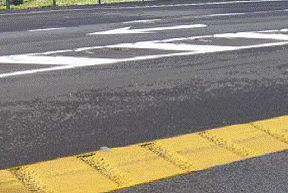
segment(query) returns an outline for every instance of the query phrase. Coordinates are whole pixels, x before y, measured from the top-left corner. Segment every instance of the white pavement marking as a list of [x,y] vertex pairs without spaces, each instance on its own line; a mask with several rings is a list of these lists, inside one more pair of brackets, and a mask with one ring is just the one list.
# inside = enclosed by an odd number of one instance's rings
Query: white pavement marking
[[[73,65],[59,66],[47,68],[35,69],[31,70],[19,71],[7,73],[0,74],[0,78],[3,78],[15,76],[19,76],[29,74],[33,74],[43,72],[55,71],[60,70],[71,69],[79,67],[84,67],[100,65],[117,63],[122,62],[126,62],[130,61],[141,60],[154,59],[164,57],[179,56],[184,55],[191,54],[190,52],[180,53],[162,55],[142,56],[133,58],[121,59],[115,59],[108,62],[108,61],[101,63],[92,63],[88,64],[82,63],[77,65]],[[0,60],[2,63],[1,58],[2,56],[0,56]]]
[[53,30],[66,29],[65,27],[61,28],[49,28],[43,29],[39,29],[27,30],[31,32],[38,31],[48,31]]
[[127,27],[110,30],[106,31],[90,33],[86,34],[87,35],[98,35],[115,34],[126,34],[143,33],[150,33],[154,31],[170,30],[185,29],[194,28],[207,27],[207,25],[201,24],[195,24],[191,25],[180,25],[176,26],[162,27],[151,28],[141,29],[129,29],[132,27]]
[[[190,4],[183,4],[167,5],[158,5],[144,6],[147,7],[171,7],[178,6],[176,7],[185,6],[193,6],[210,5],[214,5],[229,4],[246,3],[250,3],[267,2],[280,2],[284,0],[252,0],[250,1],[232,1],[214,2],[200,3],[196,4],[198,3]],[[133,8],[142,8],[140,7],[130,7]]]
[[[249,32],[237,32],[239,33],[235,33],[217,34],[213,35],[213,37],[217,37],[232,38],[249,38],[266,39],[282,40],[284,41],[288,40],[288,36],[284,34],[267,34],[263,33]],[[266,31],[261,31],[264,32]]]
[[283,29],[279,30],[280,32],[287,33],[288,31],[288,29]]
[[268,33],[266,32],[273,33],[279,32],[279,30],[264,30],[262,31],[256,31],[259,33],[263,32],[262,33],[264,32],[265,34],[265,32]]
[[147,42],[128,43],[121,44],[108,46],[106,47],[115,48],[127,48],[154,49],[166,50],[185,51],[198,51],[202,52],[203,51],[207,51],[207,52],[231,50],[236,48],[238,47],[228,46],[223,46],[205,45],[185,44],[162,43],[153,42],[149,41],[145,41]]
[[181,17],[182,19],[193,18],[198,18],[213,17],[217,17],[232,16],[244,15],[251,14],[270,13],[279,12],[288,11],[286,10],[270,10],[268,11],[261,11],[253,12],[237,13],[231,13],[217,14],[201,15],[194,15]]
[[[108,61],[101,63],[95,63],[86,64],[82,62],[80,63],[82,64],[74,65],[59,66],[55,67],[38,69],[22,71],[0,74],[0,78],[10,77],[15,76],[19,76],[29,74],[33,74],[42,72],[55,71],[60,70],[71,69],[79,67],[85,67],[99,65],[110,64],[124,62],[134,61],[141,60],[154,59],[166,57],[179,56],[184,56],[200,54],[209,53],[221,52],[224,50],[201,50],[203,51],[187,52],[177,53],[161,55],[143,56],[131,58],[123,59],[117,59],[111,60],[109,63]],[[253,48],[266,47],[272,46],[287,45],[288,41],[284,42],[270,43],[264,44],[238,47],[234,48],[234,47],[230,50],[226,50],[224,51],[229,51],[245,49]],[[1,62],[1,58],[0,56],[0,60]]]
[[123,24],[138,23],[155,23],[155,21],[159,21],[162,19],[152,19],[148,20],[135,20],[126,22],[122,22]]
[[[218,34],[207,36],[201,36],[182,38],[177,38],[165,40],[159,40],[130,43],[119,44],[115,45],[99,46],[80,48],[72,50],[63,50],[53,51],[42,53],[33,53],[22,55],[0,56],[0,63],[14,63],[37,64],[42,64],[63,65],[54,67],[37,69],[22,71],[0,74],[0,78],[43,72],[60,70],[81,67],[98,65],[111,64],[122,62],[127,62],[131,61],[153,59],[167,57],[189,55],[218,52],[227,51],[231,51],[238,50],[273,46],[288,45],[288,35],[282,34],[263,34],[263,32],[272,31],[268,30],[266,31],[262,31],[262,33],[250,32],[229,33],[223,34]],[[166,50],[181,50],[185,52],[157,55],[142,56],[130,58],[118,59],[92,58],[65,56],[44,56],[49,54],[73,51],[80,51],[99,48],[107,48],[112,48],[121,47],[138,48],[142,48]],[[209,46],[203,45],[181,44],[176,44],[172,42],[176,40],[195,39],[200,37],[207,37],[242,38],[258,38],[282,40],[282,42],[267,43],[255,45],[243,46],[236,47],[234,46]],[[281,29],[286,32],[288,29]],[[277,32],[281,31],[281,30],[277,30]]]
[[196,36],[190,37],[178,38],[174,38],[162,40],[156,40],[153,42],[161,42],[159,43],[164,42],[171,42],[176,41],[187,40],[191,40],[203,38],[213,37],[213,35],[207,35],[203,36]]
[[70,49],[68,50],[60,50],[52,51],[37,53],[31,53],[25,55],[31,56],[46,55],[60,53],[71,52],[75,50]]
[[106,63],[110,63],[114,62],[114,59],[98,58],[90,58],[80,57],[60,56],[48,56],[18,55],[12,55],[8,56],[0,56],[1,63],[5,63],[24,64],[31,64],[52,65],[69,65],[80,66],[84,63],[88,65],[94,65]]
[[227,16],[240,15],[244,15],[249,13],[250,12],[246,13],[232,13],[218,14],[214,14],[199,16],[202,17],[212,17]]

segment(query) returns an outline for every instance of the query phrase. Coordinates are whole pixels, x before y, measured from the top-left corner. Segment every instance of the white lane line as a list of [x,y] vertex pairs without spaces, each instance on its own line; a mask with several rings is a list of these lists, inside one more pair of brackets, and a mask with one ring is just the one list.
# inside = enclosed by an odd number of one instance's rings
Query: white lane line
[[270,10],[268,11],[264,11],[252,12],[236,13],[231,13],[217,14],[201,15],[194,15],[181,17],[181,19],[198,18],[213,17],[217,17],[232,16],[244,15],[251,14],[269,13],[278,12],[282,12],[287,10]]
[[193,24],[191,25],[180,25],[176,26],[162,27],[151,28],[139,29],[129,29],[132,27],[127,27],[110,30],[106,31],[96,32],[85,34],[88,35],[98,35],[115,34],[127,34],[144,33],[150,33],[154,31],[170,30],[185,29],[194,28],[198,28],[207,27],[207,25],[201,24]]
[[199,16],[200,17],[217,17],[226,16],[241,15],[249,14],[249,12],[245,13],[232,13],[218,14],[214,14]]
[[[95,46],[91,47],[85,47],[73,49],[66,50],[62,50],[50,51],[39,53],[30,53],[25,55],[33,56],[37,56],[46,55],[55,54],[69,52],[77,52],[84,51],[88,50],[95,49],[105,48],[107,46]],[[0,62],[1,64],[1,60]]]
[[[159,55],[143,56],[132,58],[120,59],[116,59],[99,62],[100,61],[95,60],[95,63],[92,62],[88,63],[82,62],[77,64],[71,65],[60,66],[47,68],[37,69],[30,70],[20,71],[13,72],[0,74],[0,78],[4,78],[8,77],[25,75],[29,74],[33,74],[43,72],[55,71],[60,70],[71,69],[79,67],[83,67],[94,66],[100,65],[117,63],[122,62],[126,62],[130,61],[141,60],[154,59],[164,57],[179,56],[183,55],[192,54],[189,52],[185,52],[187,53],[182,52],[182,53],[169,54],[163,55]],[[1,58],[2,56],[0,56],[0,60],[2,63]]]
[[38,53],[30,53],[25,55],[27,55],[31,56],[44,55],[55,54],[60,53],[71,52],[74,50],[70,49],[68,50],[62,50],[50,51]]
[[249,32],[239,32],[237,33],[216,34],[212,36],[214,37],[218,37],[231,38],[249,38],[264,39],[268,39],[281,40],[285,41],[288,40],[288,36],[284,34],[267,34],[263,33]]
[[276,46],[287,45],[288,43],[288,41],[284,41],[280,42],[266,43],[256,45],[242,46],[239,47],[234,50],[250,49],[255,48],[267,47]]
[[283,33],[287,33],[288,31],[288,29],[287,29],[283,28],[285,29],[275,30],[270,30],[256,31],[259,33],[280,33],[278,32]]
[[106,47],[115,48],[127,48],[154,49],[166,50],[185,51],[220,51],[229,50],[237,48],[238,47],[230,46],[223,46],[205,45],[185,44],[164,43],[160,43],[148,41],[147,42],[127,43],[115,45],[108,46]]
[[[250,3],[267,2],[283,2],[281,1],[286,2],[282,0],[252,0],[250,1],[230,1],[214,2],[200,3],[196,4],[198,3],[190,4],[183,4],[167,5],[158,5],[146,6],[149,7],[165,7],[182,6],[194,6],[209,5],[213,5],[230,4],[246,3]],[[142,7],[138,7],[136,8],[140,8]]]
[[203,36],[198,36],[188,37],[178,38],[174,38],[162,40],[155,40],[154,42],[160,43],[165,42],[182,41],[180,40],[192,40],[196,39],[203,38],[213,37],[213,35],[205,35]]
[[279,30],[280,32],[287,33],[288,31],[288,29],[283,29]]
[[[288,29],[283,28],[285,29],[275,30],[265,30],[261,31],[243,32],[232,33],[216,34],[212,35],[196,36],[191,37],[175,38],[168,39],[162,40],[155,40],[154,42],[160,43],[165,42],[169,42],[187,40],[192,40],[206,38],[220,37],[227,38],[247,38],[270,39],[281,40],[286,41],[288,37],[288,34],[277,34],[278,32],[287,33],[288,31]],[[263,34],[268,32],[272,34],[267,34],[264,38]]]
[[155,21],[159,21],[162,19],[152,19],[148,20],[136,20],[124,22],[122,22],[123,24],[138,23],[155,23]]
[[[135,9],[148,8],[152,7],[151,8],[170,7],[177,7],[194,6],[211,5],[219,5],[230,4],[247,3],[253,3],[270,2],[286,2],[282,0],[252,0],[250,1],[229,1],[215,2],[199,3],[187,4],[183,4],[165,5],[156,5],[133,7],[121,7],[121,9]],[[117,8],[110,8],[113,9],[119,9]],[[107,9],[109,9],[108,7]]]
[[262,33],[264,32],[265,34],[265,32],[268,33],[266,32],[273,33],[279,32],[279,30],[264,30],[262,31],[256,31],[259,33],[263,32]]
[[95,46],[91,47],[86,47],[74,49],[73,51],[77,52],[89,50],[94,49],[98,49],[106,47],[104,46]]
[[5,63],[24,64],[31,64],[52,65],[73,65],[78,66],[84,63],[88,65],[92,64],[93,65],[108,63],[114,62],[115,59],[97,58],[74,57],[66,56],[48,56],[18,55],[12,55],[8,56],[0,56],[0,59],[1,63]]
[[31,32],[40,31],[47,31],[54,30],[67,29],[64,27],[62,28],[49,28],[41,29],[37,29],[27,30]]

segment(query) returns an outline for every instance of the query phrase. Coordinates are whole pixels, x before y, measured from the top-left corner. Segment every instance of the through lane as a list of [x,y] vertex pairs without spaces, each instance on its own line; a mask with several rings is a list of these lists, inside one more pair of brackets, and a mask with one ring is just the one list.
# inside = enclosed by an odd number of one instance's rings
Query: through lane
[[[123,61],[115,65],[111,64],[96,66],[88,66],[79,68],[2,78],[0,79],[1,133],[1,167],[6,168],[69,155],[92,151],[104,146],[114,147],[192,132],[225,125],[243,123],[287,114],[287,45],[226,51],[225,52],[178,56],[132,61]],[[270,30],[287,28],[287,11],[258,14],[233,15],[235,16],[200,18],[190,17],[190,8],[174,8],[171,18],[164,18],[172,12],[155,11],[144,8],[148,11],[139,16],[134,12],[127,13],[124,19],[114,20],[118,15],[107,16],[107,25],[68,28],[65,35],[61,30],[5,33],[1,40],[1,55],[22,54],[95,46],[103,46],[122,43],[133,43],[141,41],[161,40],[173,38],[209,35],[232,32]],[[207,25],[209,27],[199,29],[161,32],[148,34],[120,35],[116,37],[112,35],[99,37],[85,35],[91,32],[108,30],[129,25],[122,22],[136,19],[162,19],[153,23],[139,24],[130,24],[136,29],[196,23]],[[212,11],[212,7],[197,11],[203,14],[219,13],[218,8]],[[22,28],[22,30],[39,29],[40,23]],[[18,64],[17,68],[8,70],[15,71],[28,66]],[[7,72],[7,64],[0,64],[3,71]],[[82,20],[78,20],[73,23],[74,27],[79,21],[83,26]],[[42,27],[53,27],[48,22]],[[96,20],[95,16],[93,22],[88,20],[89,26]],[[224,4],[221,14],[226,10]],[[54,24],[59,27],[64,25]],[[271,10],[276,9],[272,5]],[[17,37],[21,33],[23,37]]]

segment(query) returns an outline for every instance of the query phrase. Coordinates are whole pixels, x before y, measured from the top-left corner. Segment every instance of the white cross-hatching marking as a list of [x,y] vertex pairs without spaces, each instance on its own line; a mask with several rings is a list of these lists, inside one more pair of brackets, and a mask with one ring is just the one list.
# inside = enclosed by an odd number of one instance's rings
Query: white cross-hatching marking
[[[60,50],[41,53],[33,53],[18,55],[0,56],[0,63],[30,64],[57,65],[61,65],[45,68],[12,72],[0,74],[0,78],[43,72],[61,70],[88,66],[112,64],[123,62],[152,59],[167,57],[189,55],[227,51],[264,47],[286,45],[288,44],[288,35],[279,33],[280,32],[284,33],[288,31],[286,28],[281,30],[269,30],[258,32],[242,32],[234,33],[218,34],[203,36],[199,36],[180,38],[173,38],[164,40],[142,41],[142,42],[118,44],[115,45],[99,46],[80,48],[72,50]],[[183,51],[181,52],[157,55],[140,56],[136,57],[116,59],[102,58],[75,57],[71,56],[48,56],[51,54],[67,52],[100,49],[102,48],[126,48],[151,49]],[[279,42],[267,43],[263,43],[255,45],[241,46],[223,46],[207,45],[179,44],[174,43],[173,41],[182,40],[188,40],[200,38],[206,38],[204,37],[214,38],[212,37],[233,38],[247,38],[270,39],[276,40]]]
[[111,30],[105,31],[96,32],[85,34],[88,35],[99,35],[116,34],[129,34],[146,33],[152,33],[156,31],[172,30],[183,29],[198,28],[207,27],[207,25],[203,24],[194,24],[190,25],[180,25],[176,26],[160,27],[151,28],[137,29],[131,29],[131,27],[125,27]]

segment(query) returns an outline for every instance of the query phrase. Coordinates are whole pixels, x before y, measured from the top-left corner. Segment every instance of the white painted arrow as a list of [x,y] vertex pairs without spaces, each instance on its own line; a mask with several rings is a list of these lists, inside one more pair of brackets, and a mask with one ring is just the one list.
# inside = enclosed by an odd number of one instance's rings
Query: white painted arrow
[[195,24],[191,25],[182,25],[167,27],[150,28],[142,29],[130,29],[131,27],[132,26],[128,27],[120,28],[112,30],[105,31],[99,32],[89,33],[85,35],[98,35],[115,34],[127,34],[144,33],[151,33],[151,30],[153,34],[154,33],[153,31],[169,30],[182,29],[196,28],[203,27],[207,27],[207,25],[201,24]]

